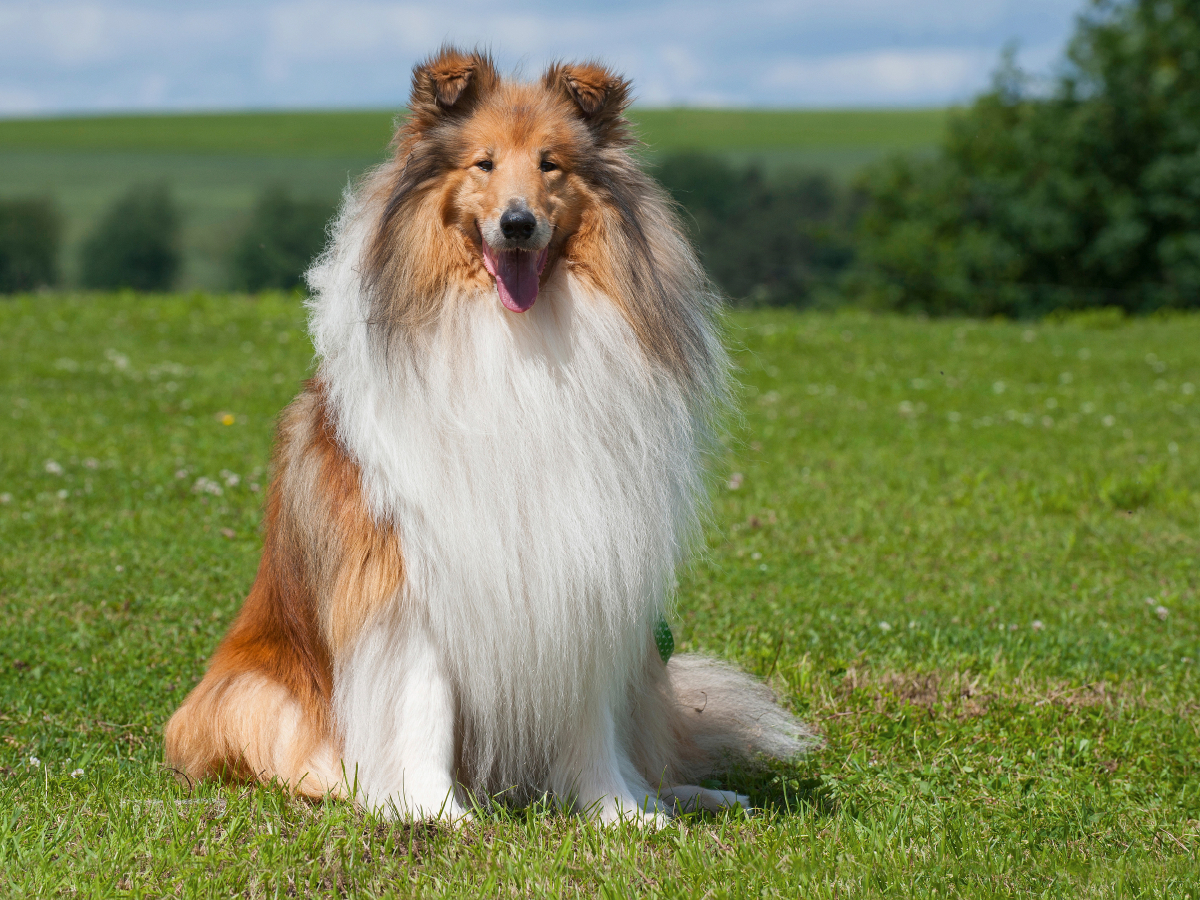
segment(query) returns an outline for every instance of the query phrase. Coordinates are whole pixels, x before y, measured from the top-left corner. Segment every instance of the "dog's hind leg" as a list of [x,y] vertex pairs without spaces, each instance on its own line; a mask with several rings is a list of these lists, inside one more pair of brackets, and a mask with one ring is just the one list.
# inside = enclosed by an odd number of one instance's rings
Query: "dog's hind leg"
[[167,763],[191,782],[213,775],[278,783],[297,793],[314,797],[344,795],[339,753],[327,734],[285,686],[259,672],[247,671],[239,673],[219,673],[204,679],[167,723],[165,734]]

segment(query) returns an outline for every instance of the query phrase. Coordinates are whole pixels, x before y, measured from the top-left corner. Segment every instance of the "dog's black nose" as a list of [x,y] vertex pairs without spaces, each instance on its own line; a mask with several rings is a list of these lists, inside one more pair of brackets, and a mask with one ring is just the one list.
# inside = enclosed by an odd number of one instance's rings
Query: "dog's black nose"
[[505,238],[511,240],[527,240],[533,233],[537,223],[535,217],[532,212],[526,209],[509,209],[501,216],[500,223],[501,230]]

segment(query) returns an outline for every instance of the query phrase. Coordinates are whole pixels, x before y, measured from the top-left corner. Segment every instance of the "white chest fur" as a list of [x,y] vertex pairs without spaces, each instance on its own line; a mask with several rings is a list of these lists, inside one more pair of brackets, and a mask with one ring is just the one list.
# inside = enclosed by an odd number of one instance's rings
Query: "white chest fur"
[[[701,428],[680,385],[651,367],[620,312],[607,299],[589,294],[571,277],[559,274],[545,287],[533,310],[519,315],[504,310],[494,296],[457,298],[450,316],[423,338],[391,349],[386,358],[365,332],[364,316],[337,317],[326,295],[315,303],[314,329],[340,438],[361,467],[365,493],[374,515],[399,529],[407,579],[393,621],[376,626],[394,631],[416,620],[426,629],[455,694],[460,726],[472,743],[469,765],[489,782],[518,783],[543,764],[583,703],[619,697],[648,647],[648,634],[667,599],[676,564],[696,532],[701,494]],[[371,650],[372,666],[388,667],[387,652]],[[403,648],[399,636],[381,641]]]

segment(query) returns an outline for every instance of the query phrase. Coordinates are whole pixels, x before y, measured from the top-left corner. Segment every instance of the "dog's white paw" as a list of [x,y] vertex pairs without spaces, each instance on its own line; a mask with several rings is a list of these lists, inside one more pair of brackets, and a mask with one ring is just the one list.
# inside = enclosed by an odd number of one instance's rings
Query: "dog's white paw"
[[623,802],[615,798],[597,804],[590,810],[585,810],[585,815],[590,812],[599,823],[606,825],[630,824],[646,830],[658,830],[671,822],[670,807],[657,797],[647,797],[644,803]]
[[457,802],[453,797],[448,795],[440,797],[432,796],[421,797],[412,795],[399,794],[388,797],[386,801],[375,806],[377,814],[395,821],[418,822],[430,821],[459,827],[473,818],[471,811]]

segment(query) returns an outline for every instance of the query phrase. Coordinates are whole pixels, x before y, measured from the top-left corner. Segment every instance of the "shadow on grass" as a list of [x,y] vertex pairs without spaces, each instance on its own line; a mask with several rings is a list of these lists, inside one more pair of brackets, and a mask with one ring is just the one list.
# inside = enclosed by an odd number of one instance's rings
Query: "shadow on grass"
[[752,764],[741,764],[729,766],[716,777],[702,781],[701,786],[715,789],[732,790],[749,795],[753,808],[779,816],[792,816],[801,815],[827,818],[843,810],[837,795],[836,782],[822,775],[814,758],[792,762],[766,760]]

